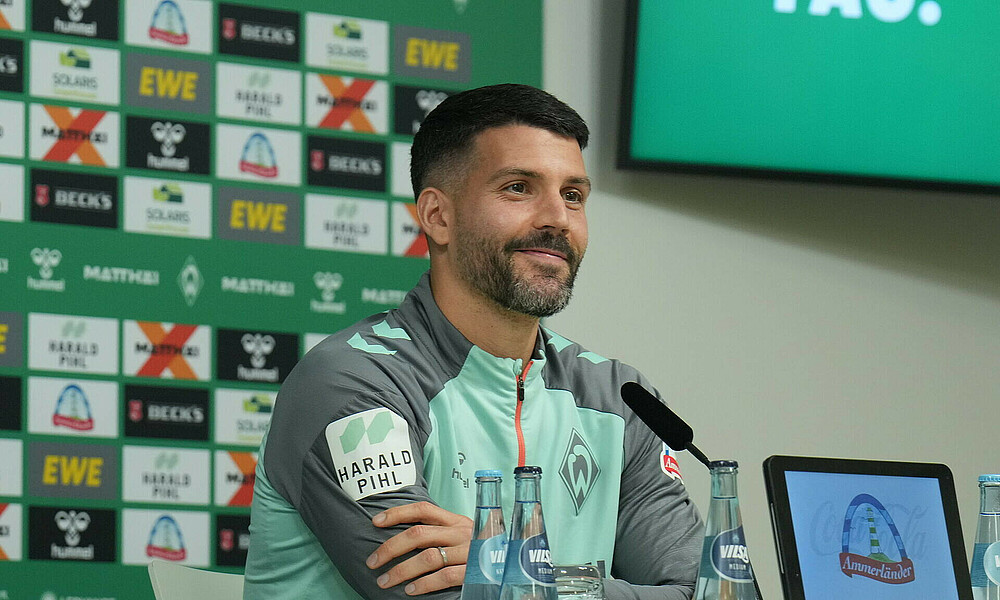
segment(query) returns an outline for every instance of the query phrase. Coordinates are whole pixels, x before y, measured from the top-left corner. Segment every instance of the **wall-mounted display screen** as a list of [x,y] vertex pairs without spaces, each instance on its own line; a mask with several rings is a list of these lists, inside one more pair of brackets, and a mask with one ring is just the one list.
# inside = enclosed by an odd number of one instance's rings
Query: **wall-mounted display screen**
[[997,192],[1000,188],[1000,78],[998,70],[1000,11],[992,0],[756,0],[745,2],[664,2],[660,0],[630,0],[619,166],[627,168],[717,172],[805,179],[821,179]]

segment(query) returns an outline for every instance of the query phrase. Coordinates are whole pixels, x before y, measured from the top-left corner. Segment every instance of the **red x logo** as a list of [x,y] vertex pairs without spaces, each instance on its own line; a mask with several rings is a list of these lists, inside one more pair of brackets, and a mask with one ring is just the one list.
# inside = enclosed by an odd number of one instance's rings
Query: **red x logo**
[[229,506],[250,506],[252,501],[255,478],[255,471],[257,462],[251,453],[243,452],[228,452],[228,455],[239,470],[242,481],[239,488],[226,504]]
[[107,112],[83,109],[74,117],[69,108],[65,107],[45,105],[44,109],[58,128],[62,136],[49,150],[42,158],[47,161],[67,162],[74,154],[79,157],[82,164],[97,166],[107,166],[104,160],[91,141],[90,136],[96,126],[104,117]]
[[322,128],[340,129],[346,121],[351,124],[354,131],[370,133],[376,133],[375,128],[364,113],[362,106],[364,98],[375,84],[373,80],[354,79],[350,86],[346,86],[341,77],[326,75],[319,75],[320,80],[335,100],[335,104],[318,125]]
[[[414,240],[406,250],[403,255],[413,257],[427,257],[429,253],[428,241],[422,231],[416,235]],[[414,204],[405,204],[415,227],[419,222],[417,215],[417,206]]]
[[137,372],[138,376],[158,377],[165,371],[169,369],[176,379],[198,379],[198,377],[184,357],[182,352],[184,345],[196,331],[197,325],[175,325],[168,333],[159,322],[136,322],[149,341],[155,346],[149,358]]

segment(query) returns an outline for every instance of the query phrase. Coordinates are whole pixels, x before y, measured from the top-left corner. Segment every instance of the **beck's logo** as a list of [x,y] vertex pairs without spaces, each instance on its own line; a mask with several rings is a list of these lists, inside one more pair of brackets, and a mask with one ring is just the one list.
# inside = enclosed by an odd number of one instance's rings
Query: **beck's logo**
[[208,441],[208,389],[162,387],[131,385],[125,385],[125,406],[127,417],[125,424],[125,435],[129,437],[169,438]]
[[300,55],[299,14],[295,12],[264,9],[221,3],[218,10],[220,27],[218,42],[219,53],[248,56],[255,58],[260,57],[292,62],[299,62]]
[[110,228],[118,228],[118,181],[116,177],[92,175],[82,178],[78,174],[66,172],[38,169],[31,169],[31,188],[34,192],[31,207],[31,220],[37,222],[47,222]]
[[576,514],[580,514],[582,508],[601,473],[601,470],[591,449],[580,433],[574,429],[571,434],[559,472],[561,478],[565,485],[576,510]]
[[245,566],[250,537],[249,530],[249,515],[217,515],[216,522],[218,545],[216,552],[216,563],[223,566]]
[[386,146],[381,143],[328,138],[317,136],[308,136],[309,166],[307,179],[310,185],[335,187],[384,192],[386,188],[385,164],[386,160]]
[[[20,378],[14,377],[0,376],[0,430],[11,431],[19,431],[22,427],[21,419],[22,411],[22,383]],[[0,489],[4,489],[1,484]]]
[[[0,40],[0,91],[14,92],[18,93],[23,92],[23,60],[24,54],[22,41],[4,38]],[[0,1],[0,29],[2,29],[2,11],[4,4]]]

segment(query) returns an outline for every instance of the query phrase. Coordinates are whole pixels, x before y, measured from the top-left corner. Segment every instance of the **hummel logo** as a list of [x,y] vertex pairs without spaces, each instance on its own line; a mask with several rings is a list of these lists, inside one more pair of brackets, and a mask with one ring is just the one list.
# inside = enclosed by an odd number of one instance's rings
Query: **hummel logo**
[[185,127],[181,124],[174,124],[170,122],[164,122],[156,121],[151,126],[151,132],[155,140],[161,143],[161,152],[164,157],[173,157],[176,151],[176,145],[181,143],[185,137],[186,133]]
[[322,272],[316,272],[314,275],[314,283],[322,291],[322,297],[324,302],[331,302],[334,300],[336,291],[342,286],[343,280],[342,275],[338,273]]
[[53,268],[59,265],[62,257],[61,252],[57,249],[41,248],[35,248],[30,252],[32,260],[39,268],[40,276],[44,279],[50,279],[53,274]]
[[266,363],[265,357],[271,354],[275,346],[275,339],[270,335],[253,334],[247,333],[241,339],[241,343],[244,350],[247,354],[251,355],[251,365],[255,368],[263,368]]

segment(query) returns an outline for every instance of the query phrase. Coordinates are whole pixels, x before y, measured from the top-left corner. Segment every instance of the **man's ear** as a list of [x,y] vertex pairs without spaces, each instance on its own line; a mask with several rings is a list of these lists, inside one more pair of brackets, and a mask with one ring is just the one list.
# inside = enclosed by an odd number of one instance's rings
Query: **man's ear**
[[422,230],[435,245],[446,246],[450,241],[451,226],[454,222],[455,215],[453,201],[446,193],[436,187],[426,187],[422,191],[417,199],[417,216]]

